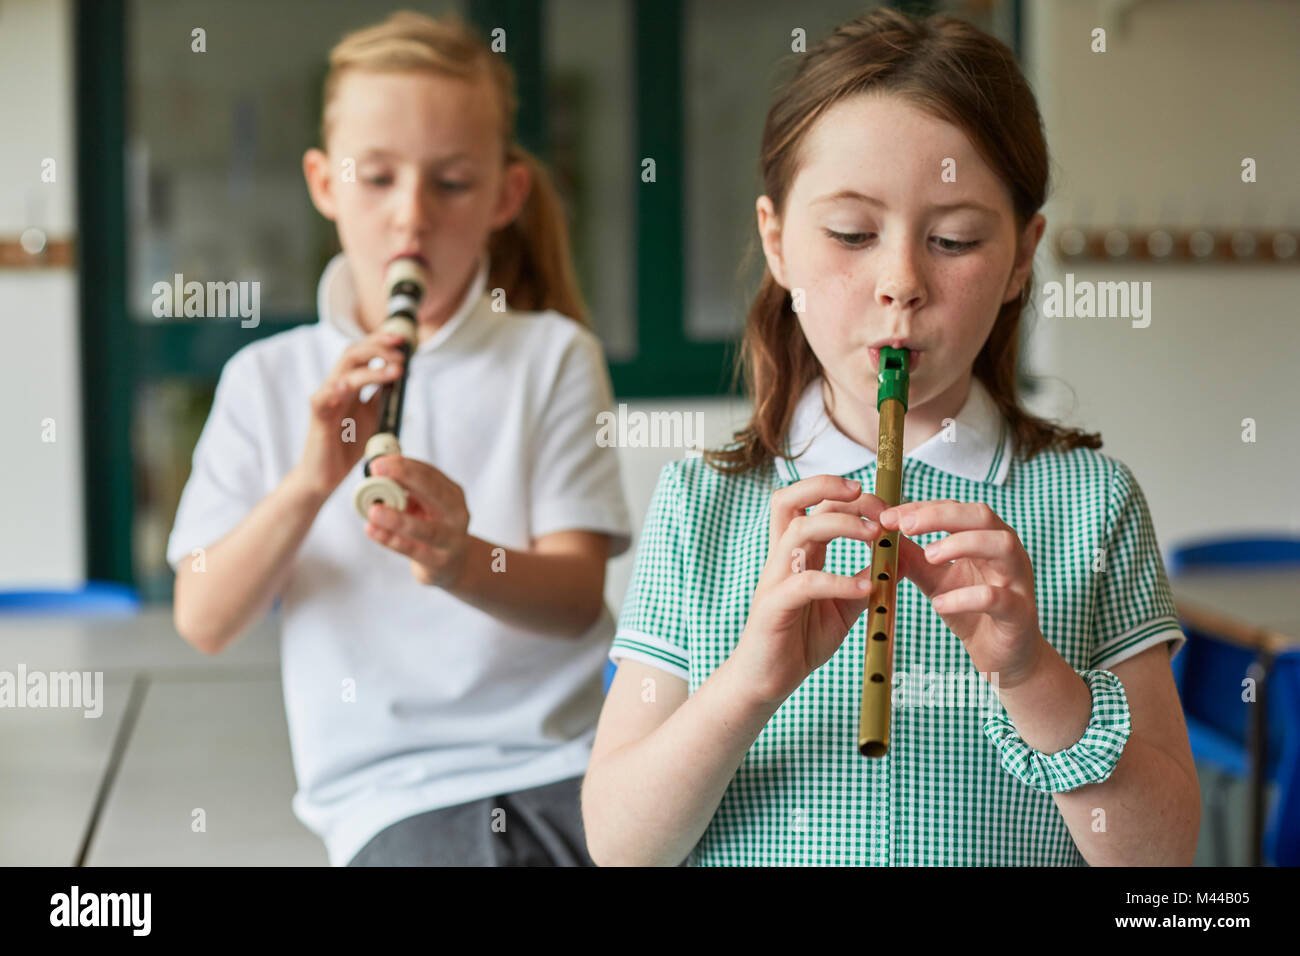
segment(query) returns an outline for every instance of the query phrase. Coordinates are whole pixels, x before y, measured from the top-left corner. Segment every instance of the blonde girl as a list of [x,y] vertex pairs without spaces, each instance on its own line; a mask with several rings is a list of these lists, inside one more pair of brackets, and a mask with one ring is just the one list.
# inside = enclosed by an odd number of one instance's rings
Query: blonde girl
[[[588,864],[577,799],[601,699],[601,672],[613,626],[602,597],[606,559],[628,547],[628,526],[613,450],[595,444],[595,419],[612,401],[601,345],[586,327],[559,203],[540,165],[512,140],[516,105],[511,70],[460,22],[401,13],[343,38],[330,54],[319,147],[306,151],[303,167],[312,202],[337,228],[342,252],[325,269],[318,292],[319,322],[248,344],[224,368],[169,543],[168,558],[176,570],[175,619],[179,632],[202,652],[218,654],[280,597],[283,686],[298,790],[292,805],[300,820],[324,840],[331,864]],[[385,316],[384,269],[401,255],[423,259],[431,275],[410,366],[401,436],[402,454],[375,459],[372,470],[405,486],[412,500],[402,514],[376,503],[361,522],[350,501],[378,414],[374,391],[400,373],[397,339],[377,332]]]

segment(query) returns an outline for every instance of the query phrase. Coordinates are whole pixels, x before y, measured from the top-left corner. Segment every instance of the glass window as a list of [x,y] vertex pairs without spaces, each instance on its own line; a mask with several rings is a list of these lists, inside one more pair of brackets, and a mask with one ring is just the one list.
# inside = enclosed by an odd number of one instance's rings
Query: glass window
[[[317,142],[321,93],[329,51],[346,32],[379,21],[394,9],[412,8],[434,15],[461,7],[455,3],[357,3],[346,0],[224,0],[133,0],[127,6],[128,312],[137,321],[153,321],[154,283],[171,282],[176,273],[200,282],[259,281],[262,316],[314,317],[316,283],[326,262],[337,249],[334,227],[313,208],[302,176],[302,154]],[[194,31],[202,29],[205,52],[196,52]]]
[[172,592],[172,573],[166,562],[166,545],[182,492],[190,471],[191,458],[212,402],[215,386],[176,380],[162,380],[141,385],[136,390],[131,423],[135,497],[134,507],[133,556],[137,588],[143,601],[170,600]]
[[629,1],[597,2],[590,0],[550,0],[546,8],[547,100],[550,168],[568,208],[575,265],[596,333],[602,340],[610,361],[627,361],[636,355],[634,235],[637,168],[633,155],[632,13]]

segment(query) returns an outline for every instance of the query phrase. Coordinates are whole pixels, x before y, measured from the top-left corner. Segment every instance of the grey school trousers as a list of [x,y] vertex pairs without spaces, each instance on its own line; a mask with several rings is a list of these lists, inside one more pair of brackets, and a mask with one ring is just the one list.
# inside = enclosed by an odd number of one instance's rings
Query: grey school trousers
[[582,777],[574,777],[554,783],[428,811],[394,823],[375,835],[350,861],[347,866],[594,866],[587,852],[581,816],[579,789]]

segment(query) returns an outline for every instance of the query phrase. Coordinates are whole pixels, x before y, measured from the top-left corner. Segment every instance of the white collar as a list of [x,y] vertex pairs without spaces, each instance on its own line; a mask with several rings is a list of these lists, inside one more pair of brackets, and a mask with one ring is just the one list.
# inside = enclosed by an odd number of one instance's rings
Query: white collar
[[[942,430],[905,455],[905,459],[920,461],[942,471],[974,481],[1002,485],[1006,480],[1012,455],[1010,430],[987,389],[979,379],[972,377],[969,394],[950,431],[952,440],[944,441],[948,429]],[[821,394],[822,378],[818,377],[807,387],[796,406],[785,447],[790,458],[777,457],[779,471],[791,481],[818,474],[848,475],[874,463],[876,454],[841,433],[828,418]]]
[[[348,267],[345,254],[340,252],[331,259],[321,276],[317,294],[319,323],[338,332],[351,341],[359,340],[366,335],[357,322],[357,297],[351,271]],[[427,340],[417,346],[415,354],[427,353],[442,345],[483,301],[488,272],[488,256],[484,254],[464,297],[451,317]]]

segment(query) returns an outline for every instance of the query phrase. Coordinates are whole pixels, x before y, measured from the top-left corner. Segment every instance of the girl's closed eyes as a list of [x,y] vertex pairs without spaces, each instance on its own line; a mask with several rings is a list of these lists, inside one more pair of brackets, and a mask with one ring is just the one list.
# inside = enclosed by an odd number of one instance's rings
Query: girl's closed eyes
[[[840,232],[828,228],[824,230],[827,236],[844,246],[853,249],[861,248],[867,244],[868,240],[875,237],[876,233],[864,232]],[[959,254],[971,251],[982,243],[978,240],[965,241],[940,237],[933,237],[932,241],[944,252],[950,254]]]
[[[469,180],[449,179],[442,179],[432,182],[433,187],[443,192],[452,193],[464,192],[472,189],[475,183]],[[391,186],[394,182],[394,178],[388,174],[380,174],[363,177],[362,182],[366,185],[377,189]]]

